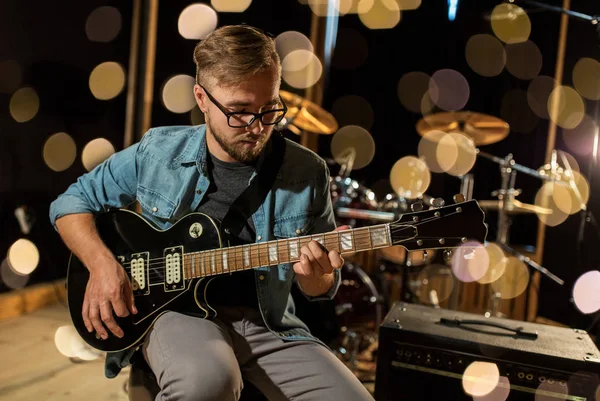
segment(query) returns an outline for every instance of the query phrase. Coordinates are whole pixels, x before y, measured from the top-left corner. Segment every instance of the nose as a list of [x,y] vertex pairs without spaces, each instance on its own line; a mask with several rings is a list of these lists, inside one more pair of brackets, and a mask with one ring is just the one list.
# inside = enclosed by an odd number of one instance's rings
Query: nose
[[256,135],[257,135],[263,132],[264,127],[260,118],[256,118],[252,123],[252,124],[246,127],[247,132],[251,132]]

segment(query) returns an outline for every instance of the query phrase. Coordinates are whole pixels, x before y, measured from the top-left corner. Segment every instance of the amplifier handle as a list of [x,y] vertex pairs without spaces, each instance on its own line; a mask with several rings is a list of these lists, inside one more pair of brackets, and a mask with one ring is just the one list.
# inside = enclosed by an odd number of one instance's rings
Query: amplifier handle
[[536,332],[525,331],[523,327],[512,328],[498,323],[481,320],[462,320],[458,318],[452,319],[440,318],[440,323],[452,327],[458,327],[462,325],[481,325],[494,327],[504,329],[515,333],[517,336],[532,339],[538,339],[538,333]]

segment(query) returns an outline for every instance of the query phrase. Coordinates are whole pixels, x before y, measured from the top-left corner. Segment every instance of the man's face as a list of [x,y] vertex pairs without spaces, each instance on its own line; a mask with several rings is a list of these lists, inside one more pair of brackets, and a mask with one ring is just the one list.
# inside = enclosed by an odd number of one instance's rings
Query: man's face
[[[200,86],[196,85],[195,89],[196,99],[201,110],[205,113],[207,128],[207,140],[210,149],[213,140],[219,149],[231,159],[226,161],[251,162],[257,159],[271,135],[273,126],[264,126],[258,118],[249,126],[241,128],[233,128],[228,125],[227,117],[207,96]],[[228,112],[252,112],[257,113],[268,110],[282,108],[279,99],[279,78],[274,68],[241,81],[237,87],[215,85],[206,88],[217,102],[221,104]],[[234,122],[233,116],[230,122]],[[220,156],[217,151],[216,157]]]

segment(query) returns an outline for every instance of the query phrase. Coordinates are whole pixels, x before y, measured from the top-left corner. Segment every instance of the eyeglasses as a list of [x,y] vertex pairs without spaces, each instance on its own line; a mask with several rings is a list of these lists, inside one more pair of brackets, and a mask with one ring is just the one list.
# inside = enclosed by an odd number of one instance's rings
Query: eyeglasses
[[280,95],[279,99],[283,108],[264,111],[259,113],[245,112],[230,112],[213,97],[204,87],[200,85],[204,90],[209,98],[223,113],[227,118],[229,126],[233,128],[243,128],[252,125],[258,117],[263,125],[274,125],[280,122],[285,115],[288,109]]

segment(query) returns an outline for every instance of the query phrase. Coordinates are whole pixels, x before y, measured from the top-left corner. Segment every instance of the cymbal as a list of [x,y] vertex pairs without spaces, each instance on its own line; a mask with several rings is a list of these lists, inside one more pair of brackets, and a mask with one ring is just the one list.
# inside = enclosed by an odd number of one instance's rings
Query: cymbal
[[300,131],[293,128],[296,128],[318,134],[329,135],[335,133],[338,128],[338,124],[334,116],[316,104],[298,95],[284,90],[280,90],[280,94],[287,106],[288,110],[286,115],[287,125],[292,124],[286,127],[296,134],[300,134]]
[[[523,203],[515,199],[511,201],[507,201],[508,203],[505,208],[506,212],[511,214],[534,213],[545,215],[549,215],[553,213],[552,209],[542,207],[535,205]],[[480,200],[477,202],[481,208],[491,210],[499,210],[502,206],[502,202],[498,200]]]
[[422,136],[433,130],[437,130],[448,133],[453,132],[459,132],[464,134],[471,138],[476,146],[492,144],[501,141],[508,135],[510,128],[509,124],[498,118],[488,115],[480,113],[468,111],[458,111],[454,112],[442,112],[429,115],[419,120],[416,126],[418,133]]

